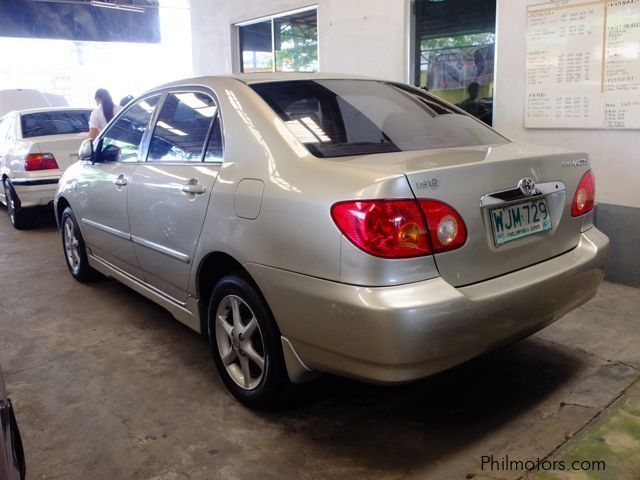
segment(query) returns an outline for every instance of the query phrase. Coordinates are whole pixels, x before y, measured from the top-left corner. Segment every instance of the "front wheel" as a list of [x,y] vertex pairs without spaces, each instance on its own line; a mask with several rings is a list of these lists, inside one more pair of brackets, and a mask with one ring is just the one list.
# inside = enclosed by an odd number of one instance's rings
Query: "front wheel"
[[236,274],[223,277],[216,285],[210,299],[208,313],[208,328],[211,347],[217,369],[225,385],[240,402],[251,408],[266,410],[281,407],[290,399],[293,392],[293,385],[288,378],[281,345],[280,334],[273,318],[264,300],[253,284],[245,275]]
[[63,212],[61,219],[61,230],[63,249],[67,266],[72,276],[77,280],[81,282],[86,282],[95,279],[98,274],[89,264],[84,241],[71,207],[67,207]]
[[33,216],[31,211],[21,208],[14,190],[10,183],[9,179],[5,177],[3,184],[7,211],[10,222],[14,228],[21,230],[27,228],[33,224]]

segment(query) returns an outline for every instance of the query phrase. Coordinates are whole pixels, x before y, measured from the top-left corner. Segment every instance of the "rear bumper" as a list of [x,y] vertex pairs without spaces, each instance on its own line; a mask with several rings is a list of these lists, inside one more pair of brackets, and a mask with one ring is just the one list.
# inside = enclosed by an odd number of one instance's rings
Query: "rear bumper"
[[43,205],[47,205],[53,202],[60,176],[51,178],[19,178],[11,179],[11,183],[17,196],[21,208],[29,208]]
[[583,233],[576,248],[560,256],[518,271],[466,287],[454,288],[440,278],[399,286],[376,288],[347,285],[251,264],[246,266],[262,290],[278,322],[282,335],[288,339],[300,360],[309,369],[333,373],[379,383],[400,383],[423,377],[454,366],[494,348],[514,342],[541,329],[593,297],[602,279],[609,248],[609,239],[595,227]]

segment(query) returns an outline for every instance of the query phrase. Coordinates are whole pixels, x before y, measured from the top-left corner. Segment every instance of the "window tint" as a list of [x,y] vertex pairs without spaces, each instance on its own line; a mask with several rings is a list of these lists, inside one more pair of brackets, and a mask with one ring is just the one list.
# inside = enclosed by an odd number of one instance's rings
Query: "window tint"
[[146,99],[139,102],[127,110],[125,114],[119,118],[117,122],[111,126],[104,136],[100,155],[107,155],[108,160],[121,161],[137,161],[139,156],[139,151],[145,130],[148,126],[151,117],[161,95],[146,98]]
[[205,161],[211,161],[213,162],[222,161],[223,155],[223,145],[221,128],[219,115],[216,115],[215,119],[213,124],[212,131],[208,144],[207,149],[205,156]]
[[189,162],[193,161],[200,162],[211,123],[217,111],[217,107],[214,101],[210,96],[197,92],[183,92],[179,93],[172,93],[167,96],[159,115],[149,149],[148,161]]
[[24,114],[21,117],[22,138],[27,138],[39,136],[43,136],[80,133],[89,131],[88,123],[91,110],[79,110],[77,111],[59,111],[43,112]]
[[259,83],[251,86],[269,104],[299,140],[306,145],[310,152],[319,157],[331,157],[389,152],[505,143],[505,139],[470,116],[460,113],[449,105],[433,96],[403,85],[374,81],[352,80],[301,80],[294,81]]

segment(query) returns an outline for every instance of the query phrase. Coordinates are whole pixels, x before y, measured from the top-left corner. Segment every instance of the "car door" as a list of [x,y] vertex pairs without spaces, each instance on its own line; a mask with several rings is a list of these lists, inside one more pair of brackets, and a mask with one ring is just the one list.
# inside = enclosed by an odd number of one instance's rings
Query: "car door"
[[83,162],[83,171],[77,186],[78,204],[79,214],[86,243],[93,255],[122,270],[141,279],[142,275],[138,265],[131,239],[130,225],[127,211],[129,183],[139,161],[144,158],[144,143],[155,107],[159,102],[161,95],[157,94],[145,98],[132,105],[98,137],[93,161]]
[[193,257],[208,207],[210,195],[222,163],[222,145],[221,120],[213,93],[207,90],[188,89],[167,92],[161,108],[150,140],[146,162],[138,166],[131,179],[129,187],[129,211],[132,238],[136,255],[148,283],[179,303],[185,303],[188,296],[188,286]]

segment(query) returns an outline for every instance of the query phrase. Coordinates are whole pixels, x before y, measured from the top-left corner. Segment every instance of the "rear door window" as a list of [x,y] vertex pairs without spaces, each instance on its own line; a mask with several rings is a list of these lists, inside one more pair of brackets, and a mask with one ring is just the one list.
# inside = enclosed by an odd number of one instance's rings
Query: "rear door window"
[[30,113],[21,115],[21,122],[22,138],[67,134],[75,134],[89,131],[88,123],[91,110],[78,110],[76,111],[58,111]]
[[102,146],[100,149],[100,155],[104,156],[103,160],[110,161],[137,161],[139,157],[144,134],[150,122],[151,117],[160,98],[160,95],[155,95],[138,102],[128,109],[115,123],[111,125],[102,138]]
[[505,143],[506,139],[465,113],[426,93],[400,84],[376,81],[346,80],[305,80],[259,83],[250,85],[271,107],[312,154],[321,157],[332,157],[378,153]]
[[[212,96],[199,92],[174,92],[167,95],[159,114],[149,148],[148,161],[171,162],[201,162],[203,158],[204,148],[212,123],[217,117],[217,106]],[[212,155],[216,154],[212,151]]]

